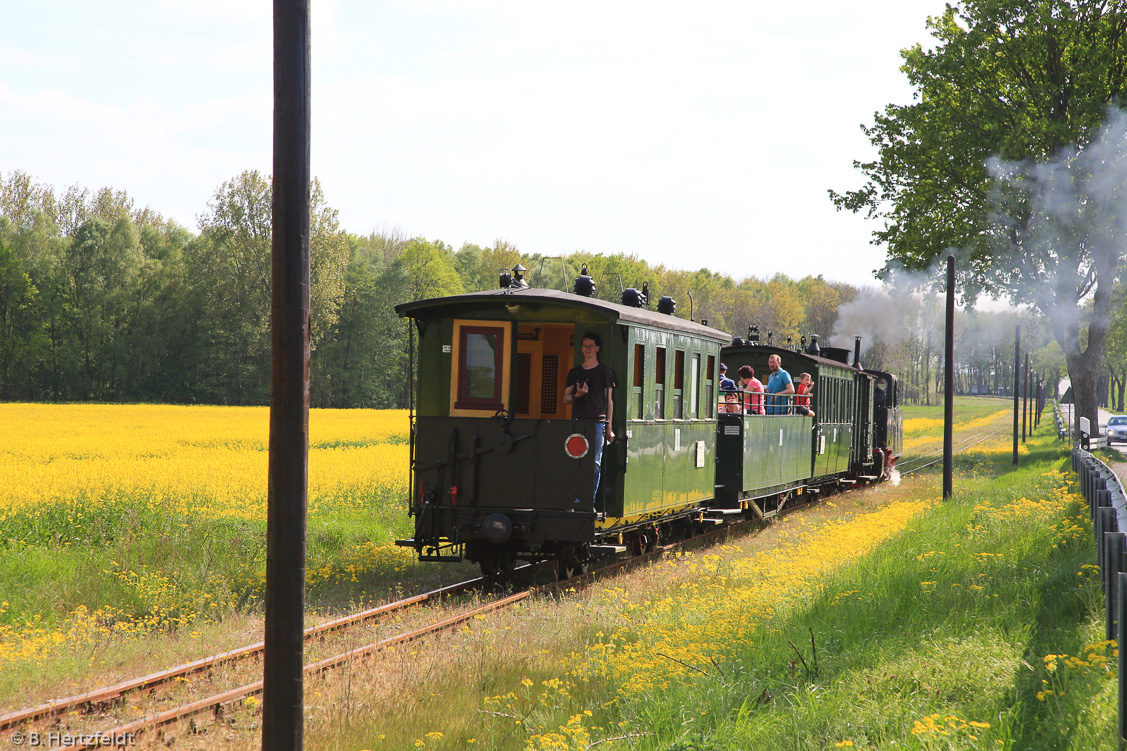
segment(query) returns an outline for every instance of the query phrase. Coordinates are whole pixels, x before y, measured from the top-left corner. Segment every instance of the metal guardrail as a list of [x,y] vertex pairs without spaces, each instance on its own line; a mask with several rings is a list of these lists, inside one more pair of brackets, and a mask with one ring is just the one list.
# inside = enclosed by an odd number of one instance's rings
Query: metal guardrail
[[1059,403],[1055,400],[1052,401],[1055,422],[1059,441],[1060,440],[1064,440],[1069,434],[1069,428],[1063,418]]
[[[1087,501],[1095,533],[1099,571],[1105,598],[1105,622],[1106,640],[1116,639],[1119,646],[1127,643],[1127,544],[1127,495],[1118,477],[1109,467],[1089,452],[1077,447],[1072,451],[1072,467],[1079,477],[1082,494]],[[1118,751],[1127,751],[1127,650],[1120,648],[1118,652]]]

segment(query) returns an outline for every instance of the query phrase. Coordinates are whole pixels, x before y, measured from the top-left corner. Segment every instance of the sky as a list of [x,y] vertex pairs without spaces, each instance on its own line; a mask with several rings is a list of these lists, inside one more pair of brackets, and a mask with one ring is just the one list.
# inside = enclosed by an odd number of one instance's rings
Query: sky
[[[884,265],[884,250],[868,243],[880,222],[835,211],[826,191],[858,189],[864,181],[852,163],[876,155],[860,128],[889,103],[909,104],[912,92],[899,68],[901,48],[929,43],[925,18],[942,12],[945,0],[872,0],[862,3],[810,0],[800,4],[732,2],[508,2],[312,0],[312,169],[345,230],[358,234],[385,231],[443,241],[457,250],[465,241],[487,246],[502,238],[528,254],[624,253],[677,270],[707,268],[736,278],[813,275],[856,285],[876,284],[871,271]],[[221,184],[252,168],[269,175],[272,163],[272,4],[266,0],[54,0],[7,7],[0,52],[0,174],[20,169],[60,192],[68,186],[113,187],[192,230]]]

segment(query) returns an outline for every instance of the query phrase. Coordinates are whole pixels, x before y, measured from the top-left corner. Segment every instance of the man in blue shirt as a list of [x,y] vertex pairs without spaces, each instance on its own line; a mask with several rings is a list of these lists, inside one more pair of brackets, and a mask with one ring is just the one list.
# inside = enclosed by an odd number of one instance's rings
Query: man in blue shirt
[[[788,372],[781,368],[781,359],[779,355],[774,354],[769,357],[768,364],[771,373],[767,383],[766,390],[768,394],[794,394],[795,390],[792,378]],[[773,415],[783,415],[789,413],[789,400],[778,398],[769,398],[767,413]]]
[[727,367],[725,363],[721,362],[719,367],[720,381],[720,388],[721,392],[728,391],[733,391],[737,390],[736,382],[726,376]]

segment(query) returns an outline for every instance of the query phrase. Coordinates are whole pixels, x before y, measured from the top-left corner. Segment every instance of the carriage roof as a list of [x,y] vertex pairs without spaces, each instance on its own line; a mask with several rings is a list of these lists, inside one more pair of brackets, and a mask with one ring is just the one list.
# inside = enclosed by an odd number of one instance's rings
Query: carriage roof
[[728,359],[741,360],[741,356],[749,356],[753,355],[757,358],[766,358],[773,354],[777,354],[783,359],[784,367],[789,371],[796,369],[793,365],[787,365],[788,361],[793,364],[794,360],[819,367],[829,367],[847,370],[859,373],[866,372],[840,360],[811,354],[790,348],[759,344],[744,344],[723,347],[721,351],[721,356]]
[[725,343],[732,339],[728,333],[688,320],[674,316],[557,290],[537,288],[499,289],[435,298],[400,304],[395,309],[399,316],[419,319],[462,314],[476,309],[485,310],[516,304],[554,305],[577,308],[603,314],[622,322],[670,330]]

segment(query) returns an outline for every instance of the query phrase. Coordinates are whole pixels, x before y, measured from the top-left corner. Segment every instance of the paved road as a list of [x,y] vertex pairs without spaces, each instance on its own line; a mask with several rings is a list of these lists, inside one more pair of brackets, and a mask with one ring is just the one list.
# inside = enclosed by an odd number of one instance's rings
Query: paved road
[[[1113,413],[1107,411],[1101,408],[1098,411],[1099,430],[1098,434],[1102,435],[1108,419]],[[1066,425],[1073,425],[1072,410],[1074,405],[1070,404],[1061,404],[1062,417],[1066,420]]]

